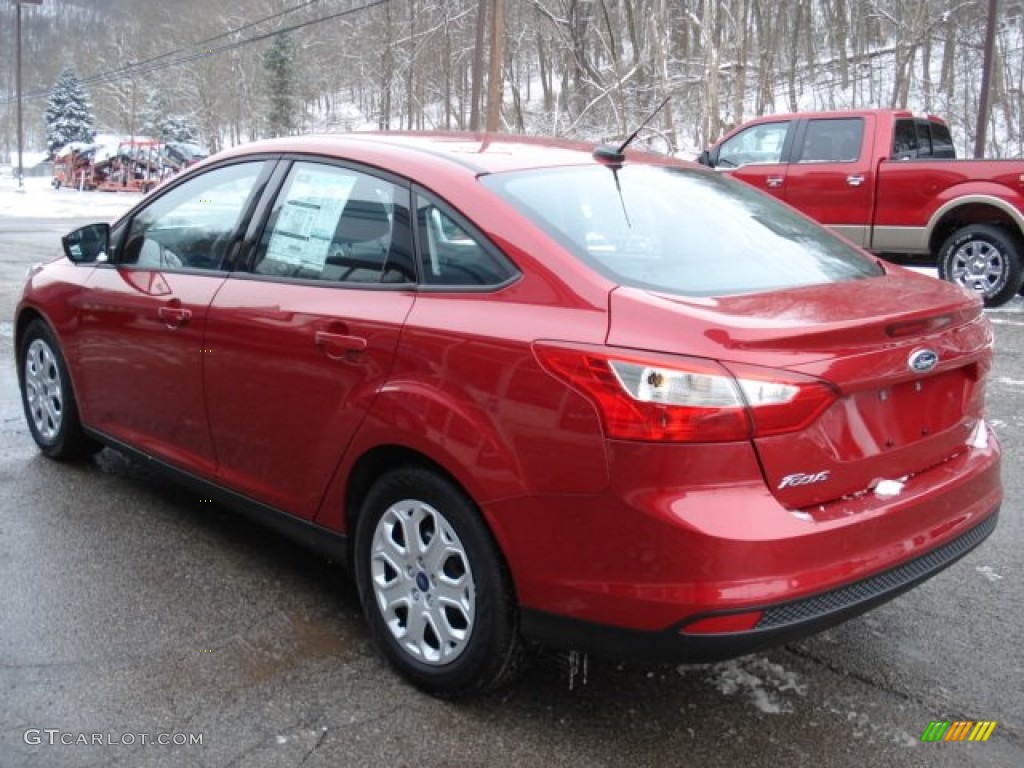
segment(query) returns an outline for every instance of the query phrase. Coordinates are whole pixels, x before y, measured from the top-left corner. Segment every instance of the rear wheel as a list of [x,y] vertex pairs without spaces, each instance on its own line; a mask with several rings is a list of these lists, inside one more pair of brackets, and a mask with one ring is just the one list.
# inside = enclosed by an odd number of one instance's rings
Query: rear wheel
[[30,431],[41,452],[52,458],[62,460],[76,459],[96,452],[101,447],[85,435],[80,424],[76,402],[63,357],[51,330],[42,320],[36,319],[30,323],[20,341],[18,358],[19,378],[23,404]]
[[1021,290],[1024,279],[1020,248],[1016,240],[1000,227],[987,224],[972,224],[955,231],[941,248],[938,263],[940,276],[978,294],[989,307],[999,306],[1010,300]]
[[362,606],[374,638],[394,668],[417,686],[439,696],[458,696],[498,686],[513,673],[518,652],[515,606],[508,574],[493,539],[470,499],[446,477],[422,467],[402,467],[383,476],[369,489],[356,526],[355,571]]

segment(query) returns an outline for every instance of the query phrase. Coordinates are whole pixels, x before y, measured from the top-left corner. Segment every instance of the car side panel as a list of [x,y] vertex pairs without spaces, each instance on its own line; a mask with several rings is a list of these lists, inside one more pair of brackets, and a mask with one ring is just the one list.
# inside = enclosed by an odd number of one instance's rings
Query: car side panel
[[503,289],[499,301],[486,294],[421,293],[402,333],[393,372],[375,401],[372,412],[347,453],[317,522],[331,528],[344,528],[345,490],[348,473],[361,456],[381,446],[399,446],[422,454],[451,474],[478,503],[541,491],[569,493],[597,493],[609,485],[603,434],[598,414],[591,403],[543,370],[532,353],[533,340],[562,335],[599,342],[607,332],[607,317],[604,309],[565,309],[521,301],[530,292],[520,284]]
[[[211,430],[221,461],[219,477],[222,484],[262,502],[304,518],[312,518],[341,455],[389,374],[401,328],[416,296],[409,290],[357,290],[307,281],[287,282],[236,278],[228,280],[211,308],[207,340],[206,391]],[[347,338],[366,346],[348,349],[341,346]]]
[[226,277],[217,273],[193,274],[110,266],[94,268],[84,289],[73,296],[70,301],[76,320],[64,333],[74,365],[85,422],[94,429],[184,469],[209,478],[215,474],[216,458],[207,424],[202,377],[207,307]]

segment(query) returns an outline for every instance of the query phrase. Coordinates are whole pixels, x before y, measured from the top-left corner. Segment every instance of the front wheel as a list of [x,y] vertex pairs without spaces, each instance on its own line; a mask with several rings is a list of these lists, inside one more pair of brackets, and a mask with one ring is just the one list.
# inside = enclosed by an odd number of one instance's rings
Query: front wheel
[[373,637],[391,664],[416,686],[434,695],[452,697],[496,687],[512,675],[519,650],[515,606],[507,570],[491,536],[472,501],[448,479],[428,469],[414,466],[397,469],[381,477],[371,488],[363,503],[355,531],[355,574],[360,597]]
[[18,358],[19,376],[23,405],[31,434],[42,453],[54,459],[63,460],[81,458],[97,451],[101,446],[88,438],[82,430],[76,402],[63,357],[52,331],[42,320],[36,319],[30,323],[20,341]]
[[938,263],[940,277],[977,293],[988,307],[1000,306],[1018,294],[1024,282],[1024,270],[1019,243],[1001,227],[987,224],[973,224],[955,231],[945,242],[940,251]]

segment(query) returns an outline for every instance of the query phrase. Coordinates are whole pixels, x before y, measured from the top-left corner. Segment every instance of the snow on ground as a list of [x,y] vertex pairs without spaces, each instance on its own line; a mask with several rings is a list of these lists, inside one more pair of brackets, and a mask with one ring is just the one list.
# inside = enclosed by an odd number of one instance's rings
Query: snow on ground
[[741,693],[758,710],[766,714],[779,714],[793,711],[791,703],[785,699],[792,694],[802,697],[806,695],[806,685],[800,683],[797,674],[761,656],[748,656],[720,663],[707,665],[685,665],[678,667],[679,674],[684,675],[695,672],[703,675],[705,682],[712,684],[723,694],[729,696]]
[[64,218],[92,219],[96,221],[109,221],[118,217],[142,198],[142,194],[125,192],[85,192],[64,188],[57,190],[53,189],[48,178],[25,178],[23,190],[19,191],[16,179],[0,175],[0,216],[19,219]]
[[1004,577],[999,574],[990,566],[976,566],[975,570],[991,582],[995,582],[1000,580]]

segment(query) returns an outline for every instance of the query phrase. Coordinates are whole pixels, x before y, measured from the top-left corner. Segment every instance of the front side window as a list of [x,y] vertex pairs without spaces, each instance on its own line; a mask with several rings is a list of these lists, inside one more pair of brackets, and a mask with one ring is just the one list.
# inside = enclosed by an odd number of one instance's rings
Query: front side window
[[238,226],[264,165],[263,160],[221,167],[202,174],[170,190],[134,216],[129,226],[124,245],[117,257],[117,263],[164,270],[223,270],[227,247]]
[[317,280],[334,283],[403,283],[415,281],[409,226],[408,191],[390,182],[352,169],[308,162],[296,162],[272,210],[252,272],[260,275]]
[[619,284],[689,296],[733,295],[848,281],[884,274],[877,264],[839,238],[774,199],[727,177],[697,170],[629,164],[617,171],[607,167],[590,166],[501,173],[482,177],[481,182],[505,198],[587,264]]
[[737,167],[750,164],[777,164],[781,162],[786,138],[791,122],[780,122],[756,125],[744,130],[722,143],[719,150],[717,165],[723,168]]

